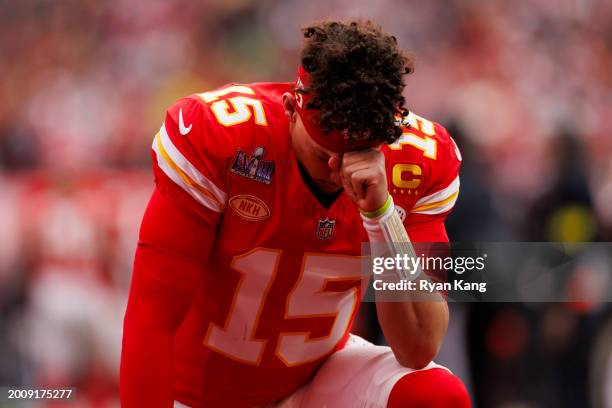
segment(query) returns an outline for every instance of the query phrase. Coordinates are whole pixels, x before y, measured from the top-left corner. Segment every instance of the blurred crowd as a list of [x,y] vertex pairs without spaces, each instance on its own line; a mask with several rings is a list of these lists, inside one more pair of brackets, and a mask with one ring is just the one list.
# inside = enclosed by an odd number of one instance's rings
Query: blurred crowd
[[[300,27],[316,19],[361,17],[376,20],[417,58],[416,72],[408,78],[405,94],[409,110],[447,126],[463,153],[462,193],[448,225],[452,241],[612,241],[612,0],[431,1],[403,0],[356,1],[350,0],[188,0],[135,2],[127,0],[28,0],[17,2],[0,1],[0,325],[0,384],[71,384],[80,388],[83,406],[116,406],[121,327],[139,221],[152,186],[149,146],[167,107],[181,96],[212,89],[228,82],[293,81],[301,43]],[[604,407],[612,402],[612,335],[609,304],[453,305],[453,321],[441,357],[465,379],[480,407]],[[379,332],[366,306],[358,327],[366,336],[379,341]]]

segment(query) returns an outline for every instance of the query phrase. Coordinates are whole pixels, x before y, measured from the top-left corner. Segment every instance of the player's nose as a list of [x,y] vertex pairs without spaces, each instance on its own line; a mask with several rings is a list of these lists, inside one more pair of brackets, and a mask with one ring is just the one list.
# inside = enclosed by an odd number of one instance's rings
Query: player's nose
[[328,160],[328,164],[329,168],[333,171],[339,171],[339,170],[341,166],[341,155],[337,154],[332,154]]

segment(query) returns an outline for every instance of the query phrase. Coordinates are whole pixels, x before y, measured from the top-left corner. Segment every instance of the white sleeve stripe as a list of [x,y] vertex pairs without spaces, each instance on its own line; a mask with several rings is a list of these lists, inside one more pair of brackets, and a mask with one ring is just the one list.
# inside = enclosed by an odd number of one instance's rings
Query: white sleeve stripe
[[158,165],[171,180],[185,191],[201,204],[210,209],[216,212],[221,212],[222,210],[218,204],[184,182],[178,174],[172,170],[161,156],[154,146],[157,156],[157,161]]
[[157,163],[161,170],[175,183],[202,205],[216,212],[223,212],[225,202],[219,202],[210,191],[208,191],[191,179],[174,163],[173,163],[161,142],[160,134],[158,133],[155,138],[152,147],[156,154]]
[[460,183],[459,176],[457,176],[448,186],[441,190],[437,192],[422,198],[417,201],[414,206],[415,209],[422,206],[435,203],[444,201],[459,191]]
[[210,180],[198,171],[198,169],[189,162],[173,144],[163,124],[160,129],[161,142],[164,148],[172,160],[182,171],[201,186],[212,193],[218,201],[224,205],[227,200],[227,194],[219,188]]

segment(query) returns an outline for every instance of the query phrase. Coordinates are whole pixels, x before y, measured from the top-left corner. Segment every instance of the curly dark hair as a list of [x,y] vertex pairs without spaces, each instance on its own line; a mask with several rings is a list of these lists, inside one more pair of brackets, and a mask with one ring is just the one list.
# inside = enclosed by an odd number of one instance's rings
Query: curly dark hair
[[320,127],[325,134],[333,130],[346,130],[350,139],[356,141],[371,140],[375,142],[394,143],[402,132],[395,119],[399,111],[406,116],[408,111],[404,108],[405,98],[401,95],[405,86],[404,75],[414,72],[414,59],[399,48],[395,37],[382,32],[380,26],[368,20],[357,20],[349,22],[324,21],[301,29],[305,39],[301,54],[301,64],[311,77],[311,85],[300,92],[315,94],[305,108],[321,110]]

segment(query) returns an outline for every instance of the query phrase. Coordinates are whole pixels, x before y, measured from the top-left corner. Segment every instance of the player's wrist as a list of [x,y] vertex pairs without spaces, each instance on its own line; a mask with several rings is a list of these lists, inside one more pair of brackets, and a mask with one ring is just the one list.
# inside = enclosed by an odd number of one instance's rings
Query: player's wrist
[[378,219],[390,213],[394,210],[394,205],[392,197],[387,191],[386,193],[386,198],[383,204],[377,208],[371,211],[365,211],[361,209],[360,210],[363,219],[370,221]]
[[[411,257],[415,257],[414,250],[399,214],[396,211],[391,194],[389,194],[383,206],[376,210],[368,213],[361,213],[364,228],[368,236],[368,239],[371,245],[370,250],[372,255],[376,257],[383,256],[393,256],[393,254],[406,254]],[[396,270],[396,274],[402,279],[414,280],[420,273],[420,270],[408,277],[405,270]]]

